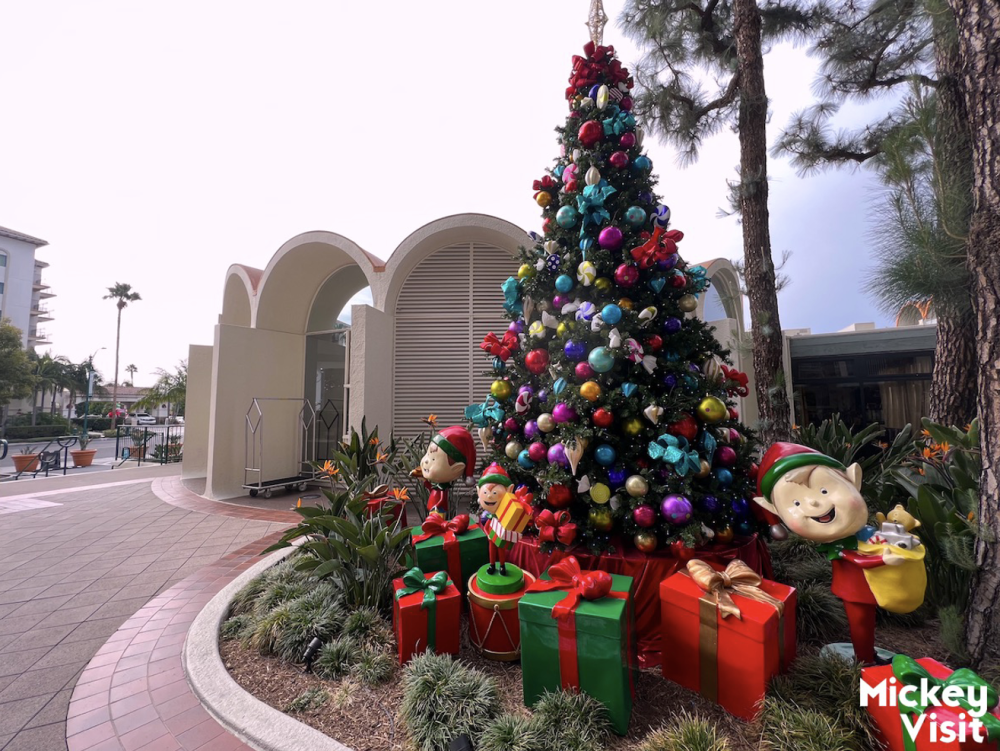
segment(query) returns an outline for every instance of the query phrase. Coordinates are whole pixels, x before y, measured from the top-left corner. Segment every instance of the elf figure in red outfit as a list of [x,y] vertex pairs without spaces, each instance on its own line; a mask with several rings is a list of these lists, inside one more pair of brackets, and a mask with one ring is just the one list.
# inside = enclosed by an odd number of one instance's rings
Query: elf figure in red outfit
[[471,435],[465,427],[453,426],[443,429],[432,438],[418,468],[411,471],[411,476],[423,479],[426,487],[431,491],[428,500],[428,511],[444,516],[448,515],[448,493],[452,484],[464,476],[468,484],[472,484],[476,457],[475,446]]
[[831,590],[844,602],[856,659],[865,664],[876,663],[875,638],[876,607],[880,605],[894,612],[911,612],[922,602],[926,581],[923,559],[924,549],[917,538],[882,537],[868,522],[869,510],[860,492],[862,473],[858,463],[847,467],[837,460],[804,446],[790,443],[775,443],[765,454],[759,467],[757,503],[776,516],[793,532],[803,538],[819,543],[818,548],[832,561],[833,575]]

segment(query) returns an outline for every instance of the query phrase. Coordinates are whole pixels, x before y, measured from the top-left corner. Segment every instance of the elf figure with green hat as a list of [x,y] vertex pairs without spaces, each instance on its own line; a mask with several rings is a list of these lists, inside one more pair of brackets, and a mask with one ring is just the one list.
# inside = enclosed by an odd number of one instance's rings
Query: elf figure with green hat
[[[880,602],[891,601],[893,593],[873,592],[871,570],[886,566],[900,566],[908,561],[897,551],[884,544],[872,544],[868,540],[878,541],[875,529],[868,525],[869,509],[860,492],[862,473],[858,463],[847,467],[835,459],[807,447],[790,443],[775,443],[764,455],[759,467],[757,503],[800,537],[819,543],[819,550],[831,560],[833,569],[832,592],[844,602],[855,655],[862,664],[876,663],[875,638],[876,607]],[[878,599],[877,595],[888,594],[888,600]],[[897,577],[893,586],[900,587]]]
[[[477,484],[478,503],[486,518],[483,522],[484,526],[489,525],[494,519],[499,506],[512,484],[510,477],[501,465],[493,461],[486,469]],[[499,559],[501,575],[506,575],[506,558],[507,548],[497,544],[491,537],[489,550],[490,562],[488,573],[492,575],[496,573],[496,565]]]
[[428,511],[444,516],[448,515],[448,493],[452,484],[464,475],[467,483],[472,484],[476,458],[475,446],[471,435],[466,428],[459,426],[453,426],[443,429],[432,438],[418,468],[411,471],[411,476],[423,479],[426,487],[431,491],[428,500]]

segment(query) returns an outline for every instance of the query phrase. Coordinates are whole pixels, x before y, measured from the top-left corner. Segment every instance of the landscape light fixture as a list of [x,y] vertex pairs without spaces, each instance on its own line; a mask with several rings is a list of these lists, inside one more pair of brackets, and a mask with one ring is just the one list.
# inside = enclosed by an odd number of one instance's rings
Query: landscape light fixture
[[464,734],[455,738],[450,742],[449,751],[473,751],[473,748],[470,737]]
[[305,664],[304,673],[312,673],[312,665],[323,642],[318,637],[314,637],[309,643],[303,655],[303,661]]

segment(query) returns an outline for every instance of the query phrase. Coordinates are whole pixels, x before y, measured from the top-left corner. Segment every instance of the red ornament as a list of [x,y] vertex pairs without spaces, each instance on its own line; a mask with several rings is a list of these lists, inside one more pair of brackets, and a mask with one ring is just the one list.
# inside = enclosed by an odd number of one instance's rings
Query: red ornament
[[525,358],[525,365],[529,372],[535,375],[539,375],[545,372],[550,362],[549,353],[546,349],[539,348],[529,351]]
[[749,479],[756,481],[758,477],[759,467],[757,463],[752,463],[749,468],[747,474]]
[[595,120],[589,120],[582,125],[578,132],[578,137],[582,145],[586,148],[591,148],[603,139],[604,134],[602,124]]
[[578,186],[576,179],[571,179],[565,183],[564,189],[566,193],[571,193],[576,191]]
[[616,151],[611,154],[609,158],[610,164],[614,167],[621,169],[627,166],[629,162],[627,154],[622,151]]
[[627,112],[631,111],[633,107],[633,100],[629,97],[624,97],[619,104],[619,107],[623,110]]
[[592,416],[592,420],[597,427],[604,428],[609,428],[614,422],[614,417],[612,412],[600,407],[599,409],[595,410]]
[[656,522],[656,512],[651,506],[645,505],[639,505],[633,511],[633,518],[638,527],[645,528],[651,528]]
[[730,419],[735,420],[739,420],[739,414],[738,410],[730,406],[728,409]]
[[663,340],[661,336],[655,334],[646,338],[645,343],[652,353],[658,352],[662,348]]
[[548,490],[546,496],[547,503],[554,508],[561,509],[568,507],[572,502],[572,494],[570,490],[567,486],[560,484],[554,484]]
[[648,469],[650,465],[648,460],[644,457],[637,459],[636,462],[636,466],[641,469]]
[[689,414],[685,414],[681,419],[667,427],[667,432],[671,434],[685,437],[688,441],[692,441],[696,438],[698,430],[698,423],[696,419]]
[[551,227],[551,218],[546,217],[543,221],[542,226],[543,234],[549,234]]
[[681,289],[687,286],[687,277],[682,273],[677,273],[672,275],[670,281],[672,287],[679,289]]
[[687,547],[682,540],[675,540],[670,546],[672,555],[679,560],[684,561],[690,561],[694,556],[696,552],[692,549]]

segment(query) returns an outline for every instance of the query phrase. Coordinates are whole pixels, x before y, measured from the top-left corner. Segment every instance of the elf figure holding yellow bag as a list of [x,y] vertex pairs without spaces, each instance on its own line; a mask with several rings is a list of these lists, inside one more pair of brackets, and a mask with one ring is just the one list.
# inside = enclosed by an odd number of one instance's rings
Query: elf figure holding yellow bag
[[779,518],[793,532],[818,544],[819,550],[831,560],[833,569],[832,592],[844,602],[856,658],[864,664],[876,663],[875,640],[876,605],[895,613],[910,613],[923,602],[926,587],[925,548],[909,531],[920,524],[900,507],[877,520],[883,525],[879,532],[868,524],[868,508],[860,492],[862,473],[858,463],[846,467],[839,461],[807,447],[789,443],[776,443],[767,450],[760,464],[756,502]]

